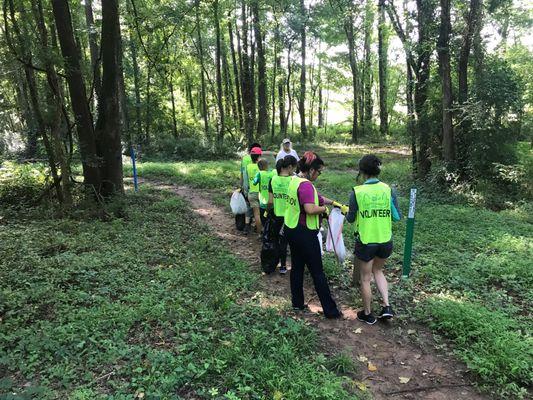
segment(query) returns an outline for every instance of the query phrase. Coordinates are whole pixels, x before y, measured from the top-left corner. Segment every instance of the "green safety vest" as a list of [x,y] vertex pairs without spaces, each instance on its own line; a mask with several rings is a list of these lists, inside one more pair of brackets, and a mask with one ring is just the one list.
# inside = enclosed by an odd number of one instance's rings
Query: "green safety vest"
[[259,198],[261,208],[266,208],[269,198],[269,184],[272,178],[272,177],[276,172],[275,170],[273,171],[259,171],[260,176],[259,189]]
[[354,187],[355,195],[358,207],[356,222],[354,226],[355,231],[359,233],[360,239],[363,244],[374,243],[386,243],[390,241],[392,237],[392,231],[391,188],[386,184],[381,182],[370,184],[366,184]]
[[288,188],[291,181],[292,177],[288,176],[282,176],[274,175],[271,181],[273,197],[273,203],[274,215],[278,217],[283,217],[285,213],[286,205],[288,197]]
[[245,173],[248,163],[249,165],[252,161],[251,157],[248,153],[247,155],[243,156],[241,163],[241,172]]
[[250,162],[246,167],[246,169],[248,177],[249,189],[249,193],[258,193],[259,191],[259,184],[254,185],[253,182],[255,176],[259,170],[257,163],[254,163]]
[[[297,227],[301,210],[297,192],[301,183],[308,181],[307,179],[297,177],[293,177],[289,184],[287,192],[287,199],[284,217],[284,224],[289,228],[293,229]],[[319,229],[319,215],[306,215],[306,225],[308,229],[315,230]],[[317,207],[319,205],[318,194],[313,185],[314,193],[314,203]]]

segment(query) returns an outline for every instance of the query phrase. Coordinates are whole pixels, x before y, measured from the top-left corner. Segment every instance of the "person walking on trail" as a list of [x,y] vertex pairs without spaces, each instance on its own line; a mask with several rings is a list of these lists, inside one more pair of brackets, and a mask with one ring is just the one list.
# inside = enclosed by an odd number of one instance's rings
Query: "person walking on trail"
[[269,189],[270,182],[274,174],[276,174],[276,170],[268,170],[268,161],[265,159],[260,159],[257,164],[259,169],[253,180],[253,184],[259,186],[259,206],[260,218],[262,225],[264,225],[267,217],[267,211],[269,196],[268,187]]
[[297,161],[299,161],[299,157],[294,149],[292,149],[292,144],[290,140],[291,139],[285,138],[282,142],[280,150],[277,155],[276,158],[276,162],[284,158],[289,155],[294,157]]
[[333,201],[320,195],[312,183],[320,176],[324,167],[324,162],[316,153],[308,151],[302,157],[298,163],[299,174],[291,179],[287,191],[287,199],[284,217],[284,232],[290,247],[291,255],[291,264],[290,283],[292,299],[292,305],[295,310],[307,310],[304,300],[303,282],[304,278],[304,269],[307,264],[309,270],[326,318],[334,319],[343,317],[331,295],[328,283],[323,268],[321,248],[317,235],[320,227],[320,215],[327,212],[326,204],[332,204]]
[[297,166],[297,161],[293,156],[289,155],[281,159],[279,159],[276,164],[277,175],[272,176],[269,186],[269,208],[273,215],[274,230],[277,234],[280,262],[279,274],[286,274],[287,270],[286,266],[287,252],[288,245],[283,228],[284,222],[284,216],[287,199],[288,186],[292,178]]
[[248,210],[246,214],[245,223],[244,233],[247,234],[251,229],[251,220],[253,216],[253,211],[249,204],[248,198],[249,186],[249,180],[247,171],[247,167],[252,161],[251,154],[251,150],[256,147],[261,149],[261,145],[258,143],[252,143],[247,152],[243,157],[240,164],[240,187],[248,206]]
[[361,158],[359,162],[359,174],[365,180],[363,185],[355,186],[350,193],[349,208],[346,218],[349,223],[355,222],[354,228],[355,236],[355,255],[359,262],[361,282],[361,291],[364,309],[357,313],[357,319],[371,325],[377,321],[371,310],[372,293],[371,288],[371,279],[373,275],[382,299],[382,308],[377,318],[384,319],[389,319],[394,316],[394,312],[389,302],[388,293],[388,284],[384,274],[383,269],[386,259],[391,255],[393,247],[392,236],[392,221],[398,221],[401,217],[395,192],[389,186],[378,179],[382,163],[378,157],[371,154]]
[[259,184],[254,184],[254,178],[259,171],[258,162],[260,155],[261,157],[262,152],[261,148],[255,147],[250,150],[251,161],[246,167],[247,174],[248,180],[248,200],[254,216],[256,227],[256,232],[261,233],[262,229],[262,225],[260,216],[259,191]]

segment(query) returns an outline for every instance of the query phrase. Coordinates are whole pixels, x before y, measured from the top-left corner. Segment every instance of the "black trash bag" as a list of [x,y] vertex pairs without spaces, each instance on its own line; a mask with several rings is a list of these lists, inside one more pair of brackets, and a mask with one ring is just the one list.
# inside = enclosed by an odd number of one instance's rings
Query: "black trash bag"
[[275,271],[279,261],[279,243],[278,232],[276,232],[276,227],[272,216],[270,213],[266,220],[263,227],[262,237],[261,260],[261,265],[263,272],[269,274]]
[[237,230],[239,231],[243,231],[245,227],[246,223],[246,215],[244,214],[239,214],[235,215],[235,225]]

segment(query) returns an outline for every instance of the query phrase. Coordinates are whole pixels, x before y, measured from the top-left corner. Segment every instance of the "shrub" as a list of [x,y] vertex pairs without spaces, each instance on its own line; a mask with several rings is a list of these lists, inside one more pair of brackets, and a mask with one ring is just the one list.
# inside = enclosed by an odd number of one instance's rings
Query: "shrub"
[[23,205],[34,202],[41,195],[45,185],[47,176],[45,166],[38,164],[16,164],[12,162],[6,161],[0,165],[0,203],[15,205]]

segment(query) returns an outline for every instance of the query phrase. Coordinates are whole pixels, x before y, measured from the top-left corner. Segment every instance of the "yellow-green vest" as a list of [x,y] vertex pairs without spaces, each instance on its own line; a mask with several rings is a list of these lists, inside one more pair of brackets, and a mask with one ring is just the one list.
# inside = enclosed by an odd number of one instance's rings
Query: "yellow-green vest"
[[256,175],[259,170],[257,163],[250,162],[246,167],[248,177],[249,189],[249,193],[258,193],[259,191],[259,184],[253,184],[253,181]]
[[374,243],[385,243],[390,241],[392,237],[392,231],[391,188],[386,184],[381,182],[370,184],[366,184],[354,187],[354,190],[358,208],[356,219],[356,223],[354,227],[355,231],[359,233],[360,240],[363,244]]
[[288,176],[280,176],[276,175],[272,177],[271,182],[273,197],[273,205],[274,215],[278,217],[284,217],[285,210],[288,197],[288,187],[291,181],[292,177]]
[[[298,177],[293,177],[290,182],[288,187],[287,194],[288,195],[287,200],[284,217],[284,224],[289,228],[293,229],[297,227],[301,210],[297,194],[300,184],[309,180]],[[319,229],[319,215],[310,215],[306,214],[306,225],[308,229],[315,230]],[[313,185],[314,195],[314,203],[317,207],[319,205],[318,194]]]
[[259,187],[259,196],[260,206],[265,209],[268,203],[269,195],[269,184],[272,178],[272,177],[276,172],[275,170],[273,171],[259,171],[260,176]]

